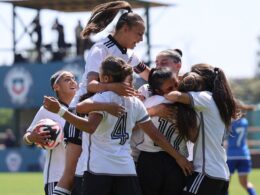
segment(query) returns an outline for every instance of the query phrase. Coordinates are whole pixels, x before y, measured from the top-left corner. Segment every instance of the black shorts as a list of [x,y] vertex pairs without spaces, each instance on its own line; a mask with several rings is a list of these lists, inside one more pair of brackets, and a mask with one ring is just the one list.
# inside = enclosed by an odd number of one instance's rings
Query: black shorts
[[44,184],[46,185],[44,187],[45,195],[52,195],[55,187],[56,186],[58,182],[53,182],[51,183]]
[[144,152],[142,151],[139,157],[137,164],[137,171],[142,191],[142,195],[179,195],[181,194],[186,183],[186,178],[182,170],[176,162],[174,158],[171,157],[168,153],[164,152]]
[[[66,121],[64,128],[64,139],[65,143],[72,143],[78,145],[82,145],[82,131],[81,131],[78,129],[73,125]],[[69,111],[75,114],[76,114],[76,113],[75,109],[73,109],[69,108]]]
[[141,192],[137,176],[120,176],[100,175],[95,175],[86,171],[85,173],[84,171],[84,176],[82,188],[82,195],[141,195]]
[[188,178],[187,183],[182,194],[183,195],[226,195],[228,190],[229,182],[224,180],[218,179],[214,179],[202,173],[195,172],[190,176]]
[[72,190],[71,195],[81,195],[82,193],[82,188],[83,176],[75,176],[74,179],[73,189]]

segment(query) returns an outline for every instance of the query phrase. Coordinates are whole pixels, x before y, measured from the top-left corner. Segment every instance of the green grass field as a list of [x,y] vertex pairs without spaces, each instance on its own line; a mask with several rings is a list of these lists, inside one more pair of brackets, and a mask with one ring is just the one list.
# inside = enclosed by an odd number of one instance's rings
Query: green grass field
[[[40,173],[0,173],[0,194],[3,195],[44,195],[43,188],[43,181],[42,174]],[[238,182],[237,175],[233,175],[230,188],[230,195],[247,195],[247,192],[243,190],[240,186]],[[254,169],[250,175],[249,179],[250,179],[256,188],[256,189],[259,195],[260,191],[260,169]]]

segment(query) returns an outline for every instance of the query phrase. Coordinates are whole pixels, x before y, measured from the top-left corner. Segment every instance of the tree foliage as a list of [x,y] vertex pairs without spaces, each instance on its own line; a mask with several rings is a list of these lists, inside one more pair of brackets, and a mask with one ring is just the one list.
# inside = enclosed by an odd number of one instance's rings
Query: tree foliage
[[258,104],[260,101],[260,78],[252,78],[248,79],[235,79],[230,81],[231,87],[234,94],[236,98],[240,99],[245,102],[249,103]]
[[0,109],[0,126],[5,126],[9,125],[10,126],[12,122],[13,116],[14,111],[11,109]]

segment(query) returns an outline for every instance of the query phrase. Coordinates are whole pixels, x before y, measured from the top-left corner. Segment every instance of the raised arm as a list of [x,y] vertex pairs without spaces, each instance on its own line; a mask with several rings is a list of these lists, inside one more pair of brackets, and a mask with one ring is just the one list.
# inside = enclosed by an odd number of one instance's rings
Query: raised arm
[[62,117],[67,121],[72,124],[77,128],[81,130],[86,132],[91,133],[95,132],[96,129],[102,119],[102,115],[97,113],[90,114],[88,118],[88,119],[80,117],[68,111],[61,107],[60,103],[53,97],[49,97],[45,96],[44,99],[44,107],[51,112],[59,114]]
[[88,119],[80,117],[70,112],[66,111],[62,117],[67,121],[72,124],[77,128],[81,130],[91,134],[94,133],[100,123],[102,119],[102,115],[97,113],[93,113],[88,116]]
[[151,117],[156,116],[158,116],[165,119],[170,120],[175,117],[176,112],[172,109],[173,108],[166,105],[168,104],[162,104],[164,103],[160,104],[159,104],[155,106],[151,107],[147,109],[148,113]]
[[125,110],[126,109],[122,106],[115,103],[109,103],[95,102],[90,99],[87,99],[83,101],[79,103],[78,102],[76,109],[77,113],[84,114],[86,114],[92,111],[105,111],[117,117],[121,116],[121,115]]
[[146,81],[148,81],[149,74],[150,72],[150,68],[146,66],[145,70],[142,72],[138,74]]
[[191,97],[187,94],[189,93],[185,93],[177,91],[173,91],[169,93],[163,96],[170,101],[175,102],[183,103],[184,104],[191,104]]
[[94,93],[108,91],[112,91],[116,93],[121,96],[131,96],[135,95],[135,90],[129,85],[125,83],[101,83],[96,80],[92,80],[88,85],[87,89],[89,90],[87,91]]

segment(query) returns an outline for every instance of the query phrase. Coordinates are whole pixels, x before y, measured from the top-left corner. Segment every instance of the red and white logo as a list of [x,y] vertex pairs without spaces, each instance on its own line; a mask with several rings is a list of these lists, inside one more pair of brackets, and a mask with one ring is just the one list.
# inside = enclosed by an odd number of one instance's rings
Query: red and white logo
[[22,104],[26,102],[26,98],[29,91],[30,86],[32,85],[32,77],[30,73],[25,68],[21,67],[14,67],[8,72],[5,78],[4,83],[5,87],[6,87],[8,92],[11,97],[12,102],[15,103]]

